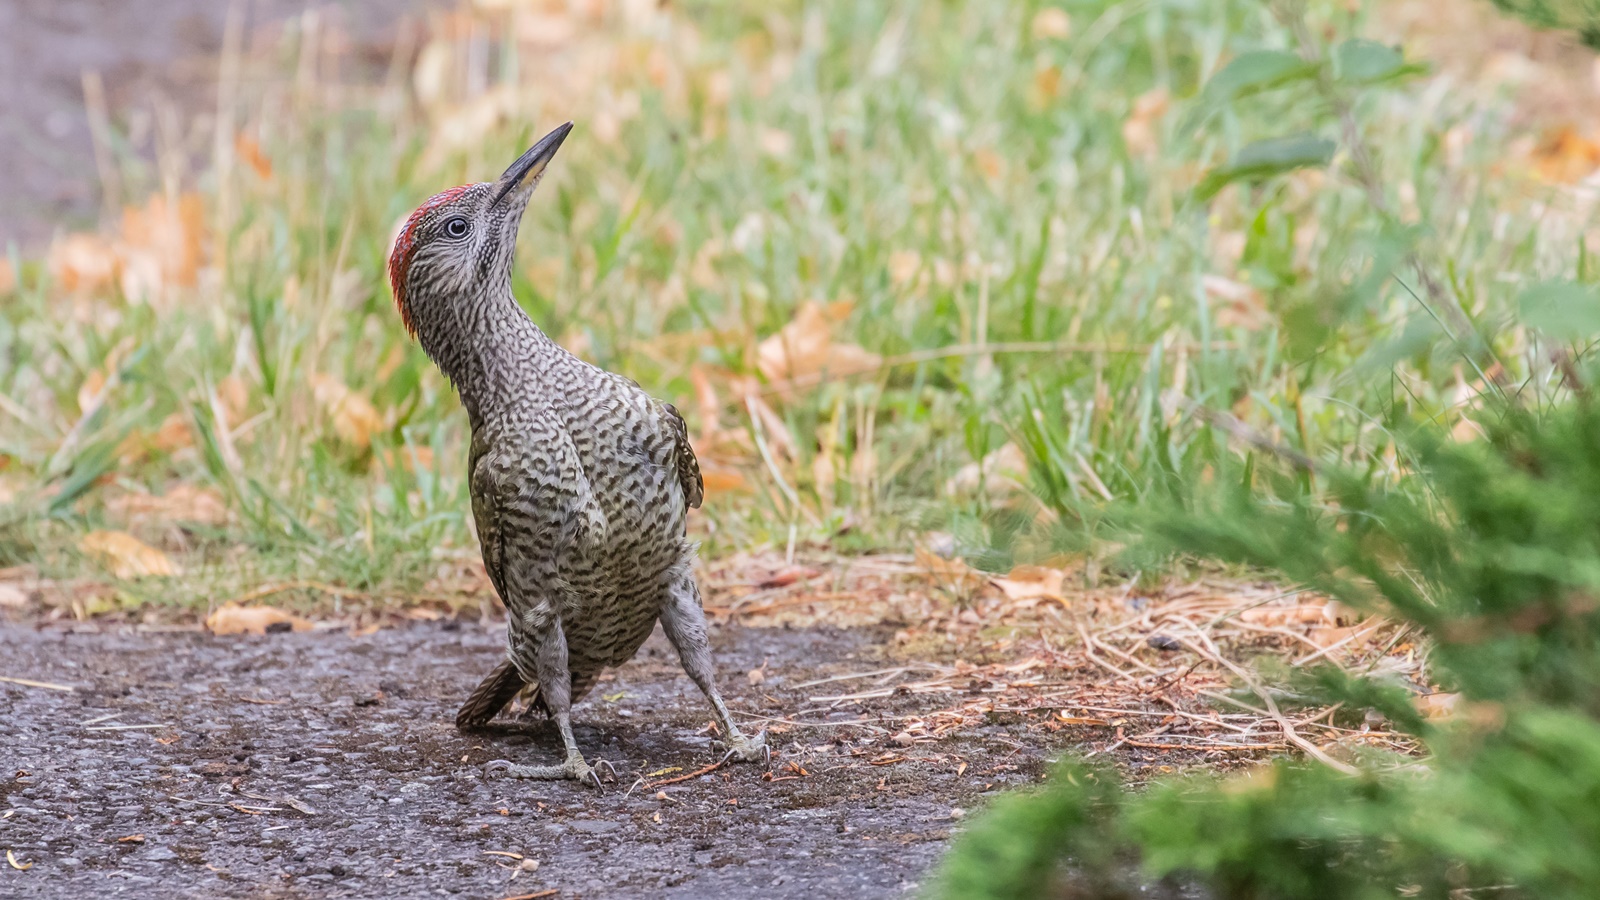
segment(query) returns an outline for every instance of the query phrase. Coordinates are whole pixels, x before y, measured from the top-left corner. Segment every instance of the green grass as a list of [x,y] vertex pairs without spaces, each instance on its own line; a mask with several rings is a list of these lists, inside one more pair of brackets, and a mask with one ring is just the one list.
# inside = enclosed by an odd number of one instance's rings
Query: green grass
[[[901,546],[920,528],[953,529],[985,564],[1088,543],[1107,497],[1138,502],[1205,479],[1218,455],[1244,452],[1188,412],[1191,404],[1228,410],[1279,445],[1397,475],[1390,430],[1403,422],[1455,427],[1474,355],[1448,336],[1397,248],[1411,248],[1492,341],[1512,385],[1543,398],[1554,380],[1533,339],[1507,318],[1524,283],[1574,272],[1583,220],[1505,165],[1515,136],[1503,98],[1426,81],[1363,90],[1303,85],[1237,99],[1202,88],[1227,61],[1253,49],[1294,49],[1296,36],[1256,0],[1061,4],[1072,24],[1066,37],[1033,27],[1043,3],[787,2],[761,16],[724,2],[677,3],[651,24],[577,22],[562,51],[518,44],[505,22],[487,19],[484,65],[417,101],[407,59],[387,82],[363,87],[319,76],[304,35],[290,30],[273,53],[248,59],[224,109],[273,164],[269,180],[239,161],[181,174],[204,195],[210,229],[201,281],[154,306],[125,301],[113,287],[74,301],[38,261],[23,261],[20,287],[0,301],[0,475],[15,497],[0,515],[0,565],[35,561],[56,577],[83,570],[76,539],[92,527],[121,527],[106,498],[186,481],[218,490],[231,512],[222,526],[142,532],[183,557],[192,575],[179,586],[126,586],[131,602],[181,602],[288,576],[319,579],[375,593],[419,591],[446,558],[472,553],[463,478],[467,424],[450,389],[399,326],[382,271],[394,223],[436,189],[493,176],[545,128],[569,116],[578,126],[535,199],[523,229],[515,291],[542,327],[684,408],[696,434],[708,426],[694,396],[691,365],[710,368],[723,430],[754,431],[731,379],[755,374],[755,347],[811,299],[854,303],[836,337],[897,361],[920,350],[966,349],[770,397],[795,449],[736,459],[752,490],[714,496],[699,527],[708,553],[840,538],[852,547]],[[1345,140],[1334,102],[1344,97],[1391,215],[1374,207],[1343,146],[1329,169],[1195,197],[1200,176],[1252,140],[1307,131]],[[947,495],[948,478],[1011,440],[1025,448],[1037,501]],[[372,402],[385,423],[368,453],[343,443],[313,398],[312,375],[329,374]],[[452,117],[491,86],[512,85],[511,115],[450,151],[429,144],[462,131]],[[115,449],[176,415],[198,435],[194,447],[129,461]],[[1310,34],[1386,38],[1344,3],[1311,3]],[[1204,287],[1206,274],[1252,283],[1265,299],[1249,329]],[[231,377],[244,386],[243,432],[221,439],[211,397]],[[121,376],[97,412],[82,417],[78,390],[115,350]],[[1170,95],[1147,140],[1125,128],[1141,96]],[[156,187],[158,173],[120,144],[123,182]],[[468,43],[439,40],[435,59]],[[818,482],[820,453],[836,474]]]

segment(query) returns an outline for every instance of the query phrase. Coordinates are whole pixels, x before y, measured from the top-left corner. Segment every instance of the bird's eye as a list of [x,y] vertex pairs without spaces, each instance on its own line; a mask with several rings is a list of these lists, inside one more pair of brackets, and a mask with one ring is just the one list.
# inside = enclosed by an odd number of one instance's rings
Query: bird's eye
[[465,218],[456,217],[447,221],[444,226],[444,230],[448,237],[459,239],[466,236],[469,230],[469,225]]

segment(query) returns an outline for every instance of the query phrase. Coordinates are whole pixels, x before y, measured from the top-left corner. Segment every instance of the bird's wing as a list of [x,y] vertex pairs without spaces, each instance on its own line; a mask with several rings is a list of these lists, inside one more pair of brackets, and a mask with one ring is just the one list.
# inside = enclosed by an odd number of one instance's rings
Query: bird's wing
[[503,604],[508,603],[503,569],[504,551],[501,520],[498,514],[499,488],[488,475],[487,466],[480,475],[480,465],[489,454],[489,446],[478,434],[474,434],[469,457],[469,485],[474,521],[487,574]]
[[697,508],[701,506],[704,495],[703,480],[699,465],[689,438],[686,423],[681,414],[673,404],[662,402],[668,425],[671,430],[676,446],[676,471],[688,507]]
[[540,620],[558,615],[573,599],[572,567],[595,560],[605,542],[608,526],[569,435],[561,428],[547,428],[509,438],[503,435],[493,443],[473,450],[470,489],[485,565],[508,610],[514,645],[523,631],[541,628]]

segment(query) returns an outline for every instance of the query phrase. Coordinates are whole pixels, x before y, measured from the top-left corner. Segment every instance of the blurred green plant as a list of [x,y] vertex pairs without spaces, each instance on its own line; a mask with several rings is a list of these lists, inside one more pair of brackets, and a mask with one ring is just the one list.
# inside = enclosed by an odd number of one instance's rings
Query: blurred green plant
[[1461,444],[1420,429],[1404,442],[1414,470],[1404,485],[1387,485],[1361,470],[1319,468],[1324,493],[1314,497],[1295,476],[1258,474],[1253,490],[1238,470],[1169,514],[1137,517],[1158,551],[1194,554],[1271,570],[1337,600],[1409,625],[1426,642],[1430,678],[1459,697],[1449,719],[1424,719],[1409,687],[1323,662],[1282,686],[1280,704],[1332,705],[1354,724],[1368,711],[1424,743],[1425,763],[1369,753],[1355,776],[1304,762],[1283,761],[1231,778],[1200,776],[1159,783],[1143,793],[1121,789],[1111,770],[1067,761],[1044,789],[998,802],[960,841],[945,867],[937,896],[970,900],[1135,895],[1140,878],[1176,879],[1219,898],[1461,896],[1584,898],[1600,893],[1600,801],[1600,501],[1600,412],[1585,398],[1543,411],[1510,404],[1486,408],[1486,437]]
[[1588,47],[1600,49],[1600,3],[1595,0],[1492,0],[1495,6],[1538,27],[1566,30],[1575,33]]

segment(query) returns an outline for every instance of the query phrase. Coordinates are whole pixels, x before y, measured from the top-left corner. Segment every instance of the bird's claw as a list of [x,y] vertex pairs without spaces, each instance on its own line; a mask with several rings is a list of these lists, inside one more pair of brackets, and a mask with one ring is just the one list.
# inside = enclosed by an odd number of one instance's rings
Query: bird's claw
[[750,739],[737,734],[725,746],[728,748],[718,765],[722,765],[734,760],[749,762],[754,762],[760,759],[765,767],[770,768],[771,762],[771,751],[766,742],[766,734],[764,730]]
[[[571,780],[590,783],[603,790],[603,785],[597,770],[585,762],[581,755],[574,754],[559,766],[532,766],[515,764],[505,760],[495,760],[485,764],[483,771],[485,778],[506,777],[522,779],[547,780]],[[599,763],[607,769],[615,781],[615,768],[608,762],[600,759]]]
[[612,782],[617,782],[617,773],[613,765],[608,760],[602,759],[596,759],[593,768],[597,771],[602,768],[604,768]]

